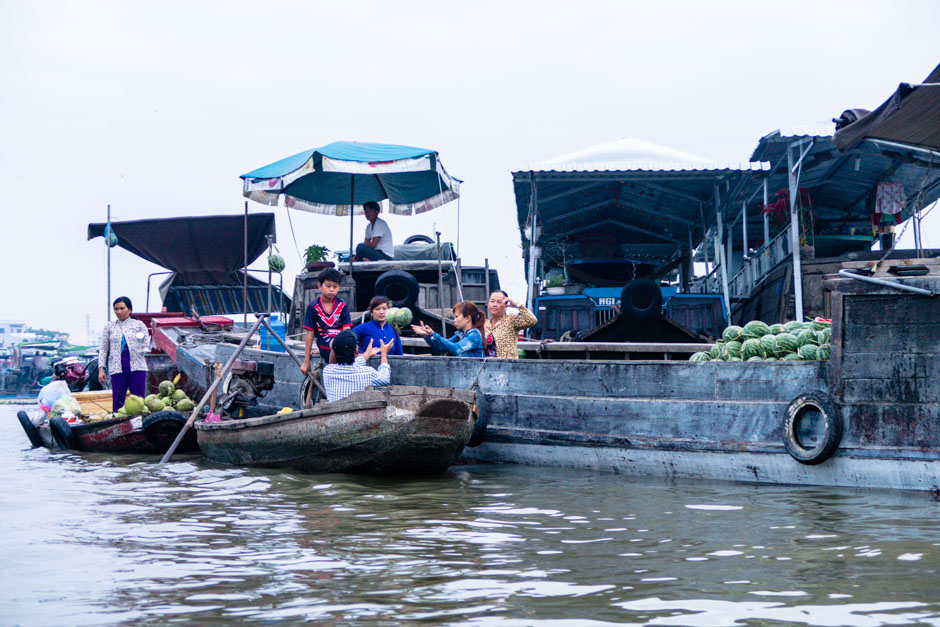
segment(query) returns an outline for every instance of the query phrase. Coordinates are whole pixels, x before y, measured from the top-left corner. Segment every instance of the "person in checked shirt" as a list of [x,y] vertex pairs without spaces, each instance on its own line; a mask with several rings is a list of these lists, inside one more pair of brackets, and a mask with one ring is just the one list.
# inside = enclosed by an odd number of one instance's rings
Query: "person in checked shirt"
[[[395,342],[381,343],[380,347],[375,347],[370,343],[363,355],[358,355],[358,337],[349,329],[338,334],[333,340],[330,363],[323,368],[323,380],[328,402],[333,402],[344,398],[356,392],[363,391],[367,386],[382,387],[390,384],[390,367],[388,361],[388,353]],[[380,365],[377,370],[367,365],[367,360],[378,353],[381,357]]]

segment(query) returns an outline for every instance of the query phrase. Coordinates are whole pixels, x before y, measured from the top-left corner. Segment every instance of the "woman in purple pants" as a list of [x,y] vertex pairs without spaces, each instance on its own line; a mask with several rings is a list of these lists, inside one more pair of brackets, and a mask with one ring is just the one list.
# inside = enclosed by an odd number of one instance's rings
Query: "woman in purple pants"
[[144,356],[149,347],[149,336],[147,328],[141,321],[131,318],[132,306],[130,299],[126,297],[118,297],[113,304],[116,320],[108,322],[103,331],[99,351],[99,382],[104,386],[107,376],[105,366],[111,377],[112,399],[112,411],[116,412],[124,405],[127,392],[142,397],[146,394],[147,367]]

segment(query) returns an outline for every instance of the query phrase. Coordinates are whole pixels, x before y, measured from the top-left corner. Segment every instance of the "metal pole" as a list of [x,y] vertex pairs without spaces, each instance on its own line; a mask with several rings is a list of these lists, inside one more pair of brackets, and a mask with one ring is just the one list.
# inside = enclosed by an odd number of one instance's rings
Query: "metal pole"
[[248,204],[246,199],[244,206],[243,239],[243,259],[244,263],[243,270],[243,326],[247,329],[247,311],[248,307],[247,290],[247,278],[248,274],[247,269],[248,259]]
[[107,252],[107,321],[110,322],[111,318],[112,305],[111,294],[111,245],[110,241],[113,230],[110,223],[111,216],[110,207],[110,203],[107,206],[107,224],[106,228],[107,232],[105,237]]
[[928,296],[937,296],[936,292],[899,283],[895,281],[885,280],[856,274],[851,271],[846,269],[842,269],[837,273],[841,276],[895,289],[906,291]]
[[536,232],[537,210],[537,188],[535,176],[531,174],[531,186],[530,209],[529,215],[531,223],[530,230],[528,292],[528,306],[531,312],[535,307],[535,274],[537,266],[536,255]]
[[[769,224],[769,216],[765,211],[763,217],[764,247],[768,246],[770,241]],[[769,185],[769,180],[766,176],[763,181],[763,204],[766,211],[767,203],[768,205]]]
[[266,313],[258,314],[258,319],[252,326],[228,360],[200,401],[193,410],[189,418],[166,453],[161,459],[159,464],[166,463],[175,451],[187,431],[195,421],[199,413],[203,407],[210,399],[224,376],[231,368],[237,358],[258,329],[267,315]]
[[[350,175],[350,185],[351,189],[350,194],[350,235],[349,266],[349,275],[352,279],[353,271],[353,261],[354,251],[353,247],[354,229],[354,191],[355,175]],[[349,303],[351,307],[355,308],[355,303]]]
[[485,280],[485,284],[486,296],[485,297],[488,305],[488,300],[490,296],[490,282],[489,269],[488,258],[485,258],[484,263]]
[[747,225],[747,202],[742,202],[742,227],[743,231],[742,242],[743,242],[742,249],[742,256],[745,261],[749,258],[749,253]]
[[441,333],[442,337],[446,337],[446,331],[445,312],[443,292],[442,262],[440,240],[440,231],[435,231],[437,245],[438,277],[438,297],[440,309],[441,323]]
[[705,269],[706,281],[706,292],[707,290],[708,276],[710,273],[710,258],[708,248],[708,226],[705,221],[702,201],[699,201],[699,211],[703,232],[703,248]]
[[731,315],[730,298],[728,284],[727,261],[727,254],[722,244],[723,236],[723,221],[722,212],[720,206],[720,192],[717,182],[714,186],[714,198],[716,210],[717,233],[716,244],[716,260],[720,267],[723,298],[728,316],[730,321]]
[[[267,313],[270,318],[272,306],[272,271],[270,265],[270,258],[272,251],[273,244],[271,235],[265,235],[268,245],[268,278],[267,301]],[[270,351],[270,334],[267,338],[265,349]]]
[[798,190],[798,180],[793,165],[792,145],[787,145],[788,178],[790,201],[790,235],[793,269],[795,308],[794,317],[795,321],[803,321],[803,302],[799,231],[799,218],[797,210]]

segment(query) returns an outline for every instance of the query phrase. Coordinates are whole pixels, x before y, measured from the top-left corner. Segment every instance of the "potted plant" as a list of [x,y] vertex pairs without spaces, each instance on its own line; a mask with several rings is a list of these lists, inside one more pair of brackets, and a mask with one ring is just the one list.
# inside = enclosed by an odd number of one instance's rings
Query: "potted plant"
[[320,270],[334,266],[333,262],[327,260],[327,258],[330,251],[326,246],[312,245],[305,250],[305,269],[311,271]]
[[565,293],[564,284],[565,280],[563,274],[557,274],[546,279],[543,285],[547,294],[552,295],[561,295]]

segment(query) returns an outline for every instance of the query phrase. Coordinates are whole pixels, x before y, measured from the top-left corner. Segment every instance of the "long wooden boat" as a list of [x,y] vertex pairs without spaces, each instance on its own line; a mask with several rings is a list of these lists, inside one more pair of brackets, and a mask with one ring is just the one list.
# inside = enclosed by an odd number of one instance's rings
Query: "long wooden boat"
[[[18,418],[32,446],[43,446],[52,450],[72,450],[88,452],[150,454],[164,454],[186,421],[186,416],[176,411],[161,411],[149,415],[71,424],[58,416],[48,420],[43,415],[33,416],[22,410],[18,412]],[[199,449],[194,435],[187,434],[178,450],[191,453]]]
[[466,390],[434,388],[421,386],[393,386],[382,389],[359,392],[334,403],[321,402],[312,408],[288,413],[210,423],[200,422],[195,425],[201,450],[208,459],[225,464],[266,467],[287,467],[310,472],[354,472],[422,474],[442,472],[456,461],[470,436],[475,422],[473,411],[474,393]]

